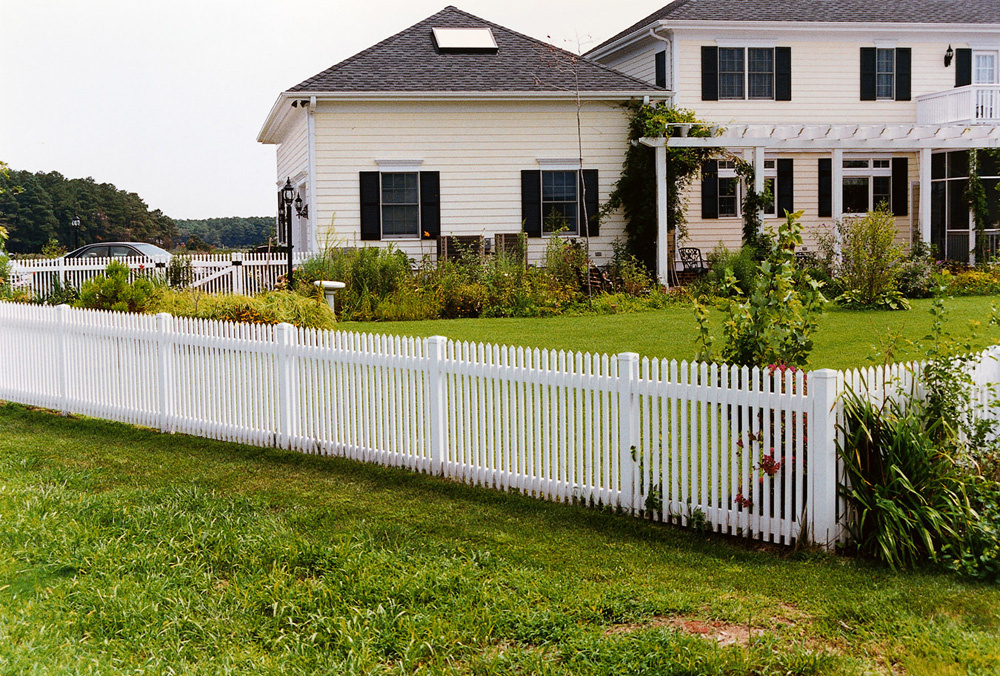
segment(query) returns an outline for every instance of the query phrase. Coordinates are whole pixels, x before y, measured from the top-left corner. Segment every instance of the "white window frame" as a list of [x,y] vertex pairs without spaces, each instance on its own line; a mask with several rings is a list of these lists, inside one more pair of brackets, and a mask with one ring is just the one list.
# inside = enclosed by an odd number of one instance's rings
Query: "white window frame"
[[[411,169],[404,171],[380,171],[379,190],[380,230],[380,236],[381,240],[421,240],[422,228],[421,200],[422,196],[420,190],[420,172]],[[387,174],[400,175],[412,174],[416,178],[417,200],[416,204],[417,218],[417,228],[414,234],[407,233],[403,234],[385,234],[385,206],[408,206],[409,204],[387,204],[384,200],[384,178]]]
[[[896,58],[897,56],[895,47],[876,46],[876,61],[875,82],[876,100],[881,101],[895,101],[897,81],[896,83],[897,71]],[[879,70],[879,56],[880,52],[892,52],[892,70],[888,72]],[[891,78],[891,90],[889,95],[879,95],[879,75],[889,75]]]
[[[888,177],[889,183],[888,204],[892,206],[892,157],[885,155],[845,155],[843,159],[842,180],[850,178],[868,178],[868,211],[872,210],[878,206],[875,202],[875,195],[874,186],[876,177]],[[843,203],[840,206],[844,216],[852,217],[863,216],[867,212],[847,212]],[[846,167],[848,163],[866,162],[866,167]],[[842,195],[844,193],[842,185]]]
[[[771,211],[765,212],[765,217],[775,217],[777,213],[777,158],[766,156],[764,161],[765,167],[764,177],[765,183],[769,180],[773,182]],[[719,219],[735,218],[740,220],[743,216],[742,205],[745,194],[745,187],[742,180],[736,180],[736,214],[722,215],[721,201],[718,206]],[[737,164],[732,160],[718,160],[719,197],[721,197],[721,180],[726,179],[738,179],[735,168]]]
[[[731,45],[718,44],[717,85],[720,101],[745,101],[749,100],[770,101],[775,100],[776,78],[775,56],[776,47],[771,45],[757,44]],[[743,67],[742,71],[743,81],[743,92],[741,97],[722,96],[722,66],[721,62],[723,49],[734,50],[741,50],[743,54]],[[767,50],[771,52],[771,90],[769,96],[751,96],[750,89],[750,56],[749,51],[753,49],[758,50]]]
[[[580,183],[582,179],[579,161],[547,162],[539,160],[541,169],[539,178],[540,182],[540,204],[542,213],[541,230],[542,237],[562,236],[569,237],[577,237],[580,230]],[[565,201],[545,200],[545,175],[553,173],[572,173],[574,177],[574,189],[576,212],[575,227],[559,232],[546,231],[546,204],[565,204]]]

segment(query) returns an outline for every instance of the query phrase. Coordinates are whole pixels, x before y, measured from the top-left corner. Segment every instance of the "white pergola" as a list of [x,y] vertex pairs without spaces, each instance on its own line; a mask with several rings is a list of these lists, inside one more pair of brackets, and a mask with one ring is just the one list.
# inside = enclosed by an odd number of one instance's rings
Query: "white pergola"
[[712,126],[712,137],[689,136],[692,124],[671,124],[666,137],[640,139],[640,143],[656,149],[656,170],[658,217],[657,262],[660,283],[669,284],[667,182],[666,148],[714,148],[740,151],[755,167],[755,191],[763,191],[765,177],[764,162],[765,152],[814,152],[818,154],[829,154],[832,160],[833,221],[840,218],[843,199],[843,152],[918,152],[920,157],[919,166],[920,197],[919,218],[922,239],[929,242],[931,234],[931,164],[933,151],[978,149],[1000,147],[1000,127],[993,125],[940,125],[894,124],[823,125],[809,124]]

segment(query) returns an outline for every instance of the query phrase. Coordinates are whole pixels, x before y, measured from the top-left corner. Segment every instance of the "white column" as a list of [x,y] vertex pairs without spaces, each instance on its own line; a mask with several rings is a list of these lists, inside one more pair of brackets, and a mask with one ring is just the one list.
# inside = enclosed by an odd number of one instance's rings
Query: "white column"
[[[764,192],[765,182],[765,168],[764,164],[765,150],[764,146],[758,146],[753,149],[754,185],[754,191],[759,195]],[[762,224],[765,217],[765,213],[762,209],[759,214]]]
[[920,192],[919,199],[919,221],[921,238],[924,243],[930,243],[932,233],[931,229],[932,191],[932,151],[929,147],[920,150],[919,188]]
[[669,272],[669,223],[668,200],[667,151],[666,145],[656,147],[655,152],[657,211],[658,228],[657,233],[657,276],[660,283],[666,287],[670,287]]
[[843,149],[834,149],[832,152],[832,216],[835,223],[843,217]]

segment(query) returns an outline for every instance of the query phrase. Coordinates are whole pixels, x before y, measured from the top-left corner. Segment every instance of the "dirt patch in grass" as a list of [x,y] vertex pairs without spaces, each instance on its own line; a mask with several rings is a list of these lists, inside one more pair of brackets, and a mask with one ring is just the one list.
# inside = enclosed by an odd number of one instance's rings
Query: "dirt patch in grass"
[[720,646],[741,645],[749,645],[751,639],[765,634],[764,629],[746,625],[714,620],[710,621],[679,617],[656,617],[649,622],[641,624],[626,624],[616,625],[606,630],[605,634],[609,636],[627,634],[634,632],[656,628],[668,628],[715,642]]

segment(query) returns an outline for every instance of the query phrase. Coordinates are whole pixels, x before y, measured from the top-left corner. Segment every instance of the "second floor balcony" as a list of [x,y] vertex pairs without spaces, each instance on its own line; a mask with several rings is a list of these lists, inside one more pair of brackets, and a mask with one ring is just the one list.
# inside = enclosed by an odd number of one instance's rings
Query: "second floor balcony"
[[917,124],[1000,124],[1000,84],[975,84],[917,97]]

